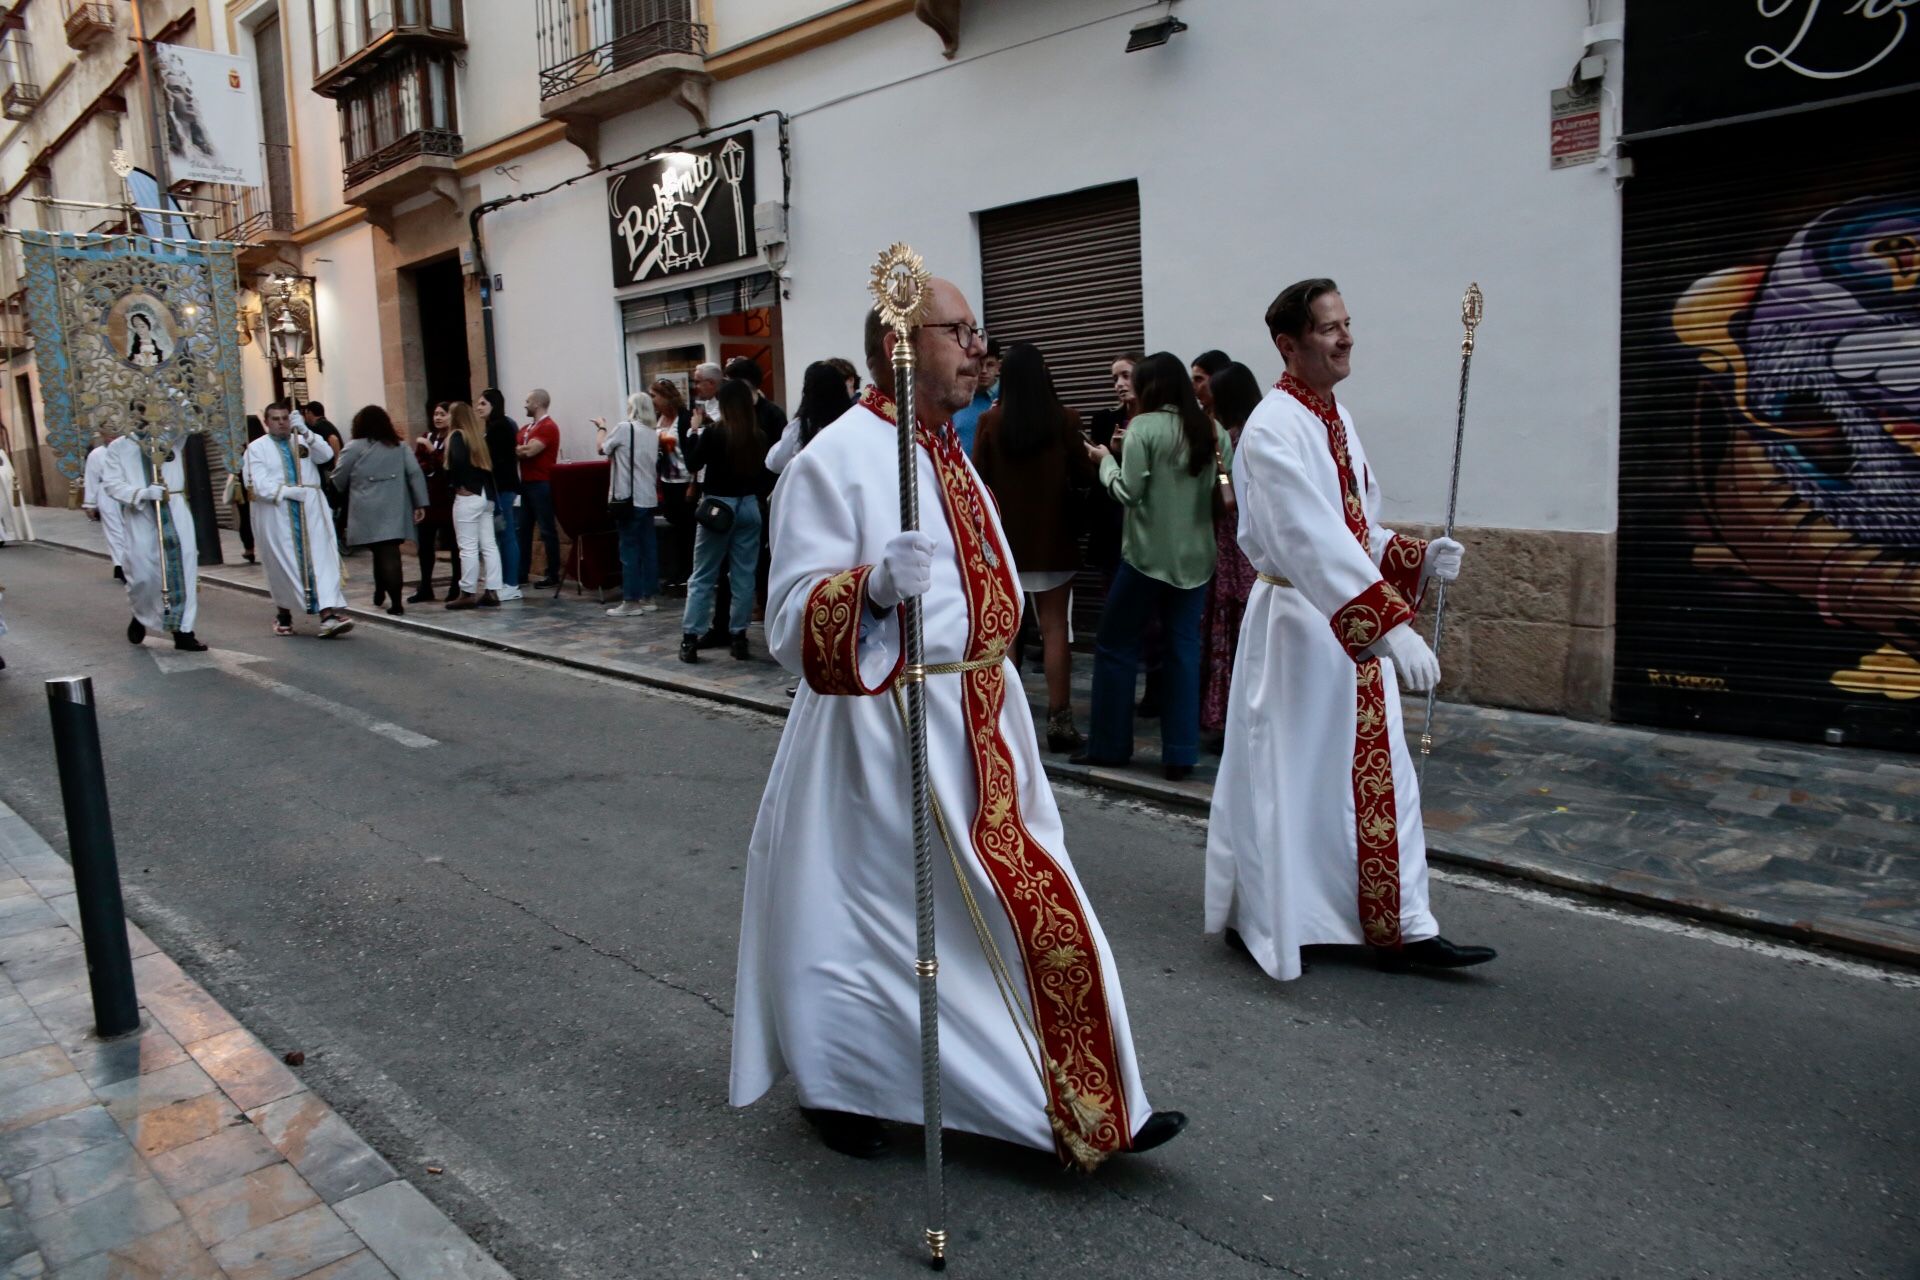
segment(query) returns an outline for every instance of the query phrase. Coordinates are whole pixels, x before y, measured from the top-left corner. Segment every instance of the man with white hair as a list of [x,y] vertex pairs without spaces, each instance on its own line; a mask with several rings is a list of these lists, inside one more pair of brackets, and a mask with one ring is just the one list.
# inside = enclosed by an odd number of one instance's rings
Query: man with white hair
[[528,393],[524,407],[530,421],[519,430],[515,452],[519,462],[522,500],[533,518],[519,523],[521,581],[510,586],[525,586],[531,563],[533,524],[537,521],[546,553],[545,577],[534,585],[539,588],[551,588],[560,585],[561,553],[551,486],[552,469],[559,457],[560,436],[558,426],[549,413],[551,398],[547,390],[537,388]]

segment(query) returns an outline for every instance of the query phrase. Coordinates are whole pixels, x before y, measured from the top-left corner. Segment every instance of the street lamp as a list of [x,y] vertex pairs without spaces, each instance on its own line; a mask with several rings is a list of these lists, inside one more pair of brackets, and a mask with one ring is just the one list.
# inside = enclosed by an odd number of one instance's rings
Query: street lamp
[[311,337],[295,319],[290,308],[282,306],[271,327],[271,340],[275,357],[284,365],[296,365],[305,359],[311,347]]

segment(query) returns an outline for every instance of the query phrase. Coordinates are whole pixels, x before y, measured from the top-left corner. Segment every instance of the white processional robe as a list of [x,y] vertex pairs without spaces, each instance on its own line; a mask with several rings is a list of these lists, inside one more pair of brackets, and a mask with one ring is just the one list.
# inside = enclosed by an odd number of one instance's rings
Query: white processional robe
[[1247,421],[1233,463],[1240,547],[1258,573],[1242,621],[1229,704],[1224,750],[1212,802],[1206,870],[1205,929],[1235,928],[1264,970],[1282,981],[1300,976],[1299,947],[1326,944],[1393,946],[1434,936],[1417,774],[1405,744],[1393,663],[1371,650],[1392,626],[1411,620],[1418,606],[1426,544],[1378,526],[1379,491],[1348,414],[1284,378]]
[[16,505],[17,476],[10,458],[4,449],[0,449],[0,542],[25,540],[28,535],[29,522],[21,506]]
[[[315,614],[325,610],[345,608],[341,561],[330,507],[324,495],[318,465],[334,458],[330,444],[317,436],[275,437],[270,432],[249,443],[242,464],[249,495],[248,513],[274,605],[298,613]],[[283,492],[291,486],[304,486],[298,499]]]
[[[197,615],[197,544],[192,514],[185,495],[184,469],[177,442],[157,471],[137,439],[123,435],[108,445],[101,478],[102,502],[118,504],[123,523],[123,547],[121,565],[134,617],[150,630],[193,632]],[[135,500],[141,490],[155,484],[165,487],[168,496],[159,504]]]
[[[791,1072],[803,1105],[917,1124],[922,1118],[912,830],[906,739],[893,693],[904,660],[899,610],[876,620],[863,604],[866,578],[901,525],[893,403],[871,387],[860,403],[814,439],[783,473],[774,498],[767,631],[772,652],[803,681],[788,719],[750,841],[739,952],[730,1100],[743,1107]],[[1045,1087],[996,984],[943,844],[935,847],[940,1039],[945,1127],[1057,1152],[1087,1167],[1122,1149],[1149,1116],[1114,958],[1067,856],[1060,821],[1019,679],[1002,655],[1017,633],[1021,593],[995,508],[951,434],[923,431],[918,456],[921,525],[935,541],[931,589],[922,597],[927,664],[978,663],[974,670],[925,677],[929,776],[973,895],[1052,1067]]]
[[86,461],[83,474],[83,507],[98,514],[103,534],[113,562],[117,567],[125,563],[125,533],[124,510],[121,504],[106,497],[103,485],[108,456],[108,446],[103,444],[91,450]]

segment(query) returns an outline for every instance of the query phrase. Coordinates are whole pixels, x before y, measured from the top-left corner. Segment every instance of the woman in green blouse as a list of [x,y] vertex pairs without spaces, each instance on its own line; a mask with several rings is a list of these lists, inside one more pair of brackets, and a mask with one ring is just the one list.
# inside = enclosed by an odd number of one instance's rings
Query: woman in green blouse
[[1133,744],[1134,693],[1142,633],[1150,617],[1160,617],[1166,646],[1162,676],[1162,762],[1169,780],[1188,777],[1198,757],[1200,621],[1216,557],[1212,504],[1220,476],[1230,471],[1232,442],[1198,405],[1185,363],[1166,351],[1139,362],[1133,374],[1139,411],[1129,425],[1121,461],[1103,446],[1087,446],[1100,468],[1100,484],[1124,509],[1121,561],[1114,577],[1096,640],[1091,734],[1086,751],[1072,758],[1075,763],[1117,765],[1129,762]]

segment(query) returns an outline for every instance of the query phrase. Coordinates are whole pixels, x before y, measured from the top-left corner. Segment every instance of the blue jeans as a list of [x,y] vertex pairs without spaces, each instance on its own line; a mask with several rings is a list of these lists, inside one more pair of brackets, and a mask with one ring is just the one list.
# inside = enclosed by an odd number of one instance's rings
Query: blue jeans
[[1206,594],[1206,585],[1182,590],[1148,576],[1122,560],[1117,569],[1096,638],[1091,727],[1087,753],[1096,760],[1123,762],[1132,758],[1135,687],[1144,630],[1151,618],[1159,618],[1164,638],[1161,699],[1162,762],[1168,765],[1197,764],[1199,703],[1200,625]]
[[521,582],[514,585],[524,585],[531,566],[532,537],[536,521],[547,552],[547,580],[558,580],[561,570],[560,544],[550,481],[522,481],[523,521],[518,525]]
[[498,541],[502,563],[502,580],[509,587],[519,586],[521,579],[520,568],[521,564],[519,540],[517,530],[517,510],[513,504],[516,493],[503,491],[496,496],[496,511],[499,518]]
[[624,599],[629,602],[649,599],[658,591],[658,572],[653,508],[631,508],[615,515],[615,525],[618,536]]
[[702,525],[696,526],[692,576],[688,583],[682,633],[702,634],[711,626],[717,585],[723,560],[730,564],[730,632],[745,632],[751,622],[755,596],[755,575],[760,544],[762,518],[759,499],[751,495],[737,498],[716,496],[716,500],[734,509],[734,523],[726,533],[716,534]]

